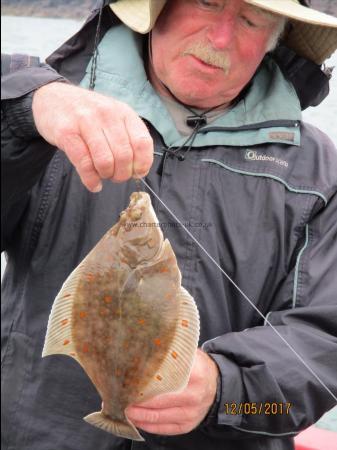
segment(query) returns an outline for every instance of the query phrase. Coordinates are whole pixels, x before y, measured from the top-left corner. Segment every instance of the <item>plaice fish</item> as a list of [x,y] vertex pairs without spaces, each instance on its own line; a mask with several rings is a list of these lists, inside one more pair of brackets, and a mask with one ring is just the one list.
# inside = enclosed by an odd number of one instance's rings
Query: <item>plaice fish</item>
[[157,395],[183,389],[187,384],[197,347],[199,335],[199,315],[193,299],[181,285],[181,276],[175,255],[168,240],[164,238],[148,194],[143,192],[134,192],[131,196],[129,207],[121,213],[119,221],[109,230],[66,280],[55,300],[51,312],[42,356],[64,354],[73,357],[83,368],[95,386],[103,401],[102,410],[88,415],[83,419],[91,424],[119,436],[135,440],[143,440],[137,429],[126,416],[124,411],[128,405],[140,403]]

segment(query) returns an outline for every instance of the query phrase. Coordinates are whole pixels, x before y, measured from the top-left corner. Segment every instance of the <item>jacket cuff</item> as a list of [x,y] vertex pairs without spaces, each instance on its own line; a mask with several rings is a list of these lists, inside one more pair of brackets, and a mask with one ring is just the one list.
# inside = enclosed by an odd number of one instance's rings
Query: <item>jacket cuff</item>
[[[209,425],[216,424],[217,422],[218,411],[220,403],[222,387],[221,377],[219,374],[217,380],[217,384],[216,395],[214,401],[208,413],[201,424],[203,427],[203,425],[207,426]],[[208,356],[212,357],[212,354]]]
[[30,139],[38,137],[39,135],[38,131],[35,125],[32,109],[32,103],[34,92],[30,92],[30,93],[20,98],[14,100],[10,100],[4,103],[3,108],[4,113],[9,127],[14,135],[21,138]]
[[[39,88],[52,82],[69,82],[46,64],[42,64],[39,66],[25,67],[12,71],[8,71],[3,75],[1,80],[2,88],[2,97],[1,108],[10,129],[15,136],[26,139],[32,139],[40,136],[36,128],[32,110],[32,104],[34,92]],[[13,64],[12,57],[10,68],[13,69]]]
[[242,421],[242,414],[231,414],[231,404],[237,405],[243,401],[244,395],[240,371],[240,368],[234,363],[223,355],[211,353],[207,354],[214,360],[218,367],[220,375],[218,379],[216,398],[208,414],[204,420],[203,424],[208,425],[216,425],[239,426]]
[[27,67],[2,75],[1,80],[1,100],[6,100],[17,99],[51,82],[57,81],[66,82],[70,82],[46,64],[42,64],[37,67]]

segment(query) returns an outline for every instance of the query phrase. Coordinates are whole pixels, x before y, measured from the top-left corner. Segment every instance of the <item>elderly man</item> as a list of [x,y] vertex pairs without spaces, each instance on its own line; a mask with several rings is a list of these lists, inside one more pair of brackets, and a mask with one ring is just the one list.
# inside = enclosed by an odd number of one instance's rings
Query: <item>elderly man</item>
[[[295,0],[119,0],[95,12],[80,32],[48,59],[50,67],[29,59],[4,59],[3,148],[5,194],[3,204],[2,244],[9,258],[4,282],[3,325],[3,448],[24,450],[201,449],[293,449],[293,437],[336,404],[337,250],[337,152],[330,140],[317,129],[301,122],[301,107],[319,103],[326,93],[327,78],[319,66],[337,47],[337,19],[311,10]],[[80,367],[67,357],[40,358],[51,305],[64,280],[114,222],[126,204],[138,177],[145,177],[149,188],[185,222],[189,223],[194,236],[236,283],[238,289],[217,269],[181,227],[175,227],[167,210],[153,197],[154,208],[177,255],[184,286],[193,296],[200,310],[201,328],[200,345],[187,387],[182,392],[166,394],[127,409],[128,416],[144,436],[146,442],[131,442],[85,424],[81,418],[100,407],[100,399]],[[284,46],[272,53],[282,35]]]

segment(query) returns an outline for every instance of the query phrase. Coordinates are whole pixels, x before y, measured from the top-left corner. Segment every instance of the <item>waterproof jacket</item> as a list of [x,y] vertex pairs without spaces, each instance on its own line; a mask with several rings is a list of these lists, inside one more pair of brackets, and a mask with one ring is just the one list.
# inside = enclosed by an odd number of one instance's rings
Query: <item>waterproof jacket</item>
[[[96,90],[128,102],[145,120],[155,143],[155,161],[146,181],[230,276],[268,320],[269,325],[216,267],[154,197],[153,204],[166,236],[172,243],[182,274],[182,283],[195,299],[200,313],[201,325],[200,345],[217,363],[221,374],[216,401],[206,419],[197,429],[185,435],[168,437],[142,433],[147,442],[133,442],[115,437],[85,423],[81,417],[100,409],[100,398],[80,366],[73,359],[58,355],[41,358],[48,318],[54,298],[69,274],[118,218],[136,187],[134,181],[118,184],[106,181],[99,195],[88,192],[64,154],[48,144],[27,127],[29,112],[25,112],[25,94],[48,82],[64,77],[85,87],[89,86],[95,14],[79,34],[56,52],[49,60],[55,69],[27,60],[13,70],[11,63],[5,65],[2,143],[3,175],[2,244],[8,259],[3,285],[2,316],[2,448],[11,450],[174,449],[184,450],[225,449],[293,449],[292,437],[315,421],[335,404],[337,363],[337,154],[335,146],[323,133],[301,121],[299,100],[292,84],[286,80],[272,58],[265,59],[247,92],[228,113],[199,131],[191,149],[181,148],[186,160],[181,161],[165,152],[168,146],[180,147],[183,142],[164,106],[147,81],[141,62],[143,38],[120,25],[109,11],[102,16],[103,25],[96,78]],[[276,333],[275,329],[301,357],[302,362]]]

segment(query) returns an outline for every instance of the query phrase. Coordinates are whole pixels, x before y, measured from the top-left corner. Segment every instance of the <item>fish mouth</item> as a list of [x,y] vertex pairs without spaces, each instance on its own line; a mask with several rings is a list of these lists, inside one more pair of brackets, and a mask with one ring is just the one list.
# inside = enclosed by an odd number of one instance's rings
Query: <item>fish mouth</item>
[[146,264],[148,261],[160,258],[162,247],[163,249],[164,237],[162,231],[151,202],[149,194],[142,192],[133,192],[130,197],[130,205],[121,213],[118,231],[123,230],[121,236],[121,252],[126,263],[131,267],[141,264]]

